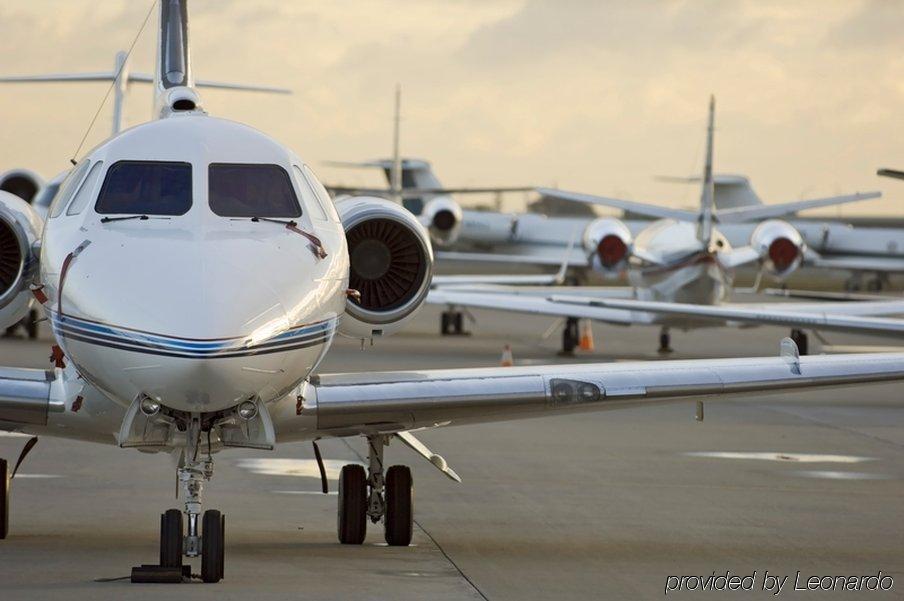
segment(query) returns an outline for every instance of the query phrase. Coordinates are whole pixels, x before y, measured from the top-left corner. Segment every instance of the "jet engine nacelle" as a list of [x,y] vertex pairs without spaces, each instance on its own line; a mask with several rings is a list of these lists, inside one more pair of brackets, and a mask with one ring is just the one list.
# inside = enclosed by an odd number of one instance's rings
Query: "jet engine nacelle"
[[31,306],[34,296],[30,288],[38,268],[39,242],[43,226],[42,220],[34,210],[26,201],[11,193],[0,191],[0,328],[6,328],[15,324],[26,316]]
[[14,195],[24,200],[30,204],[44,185],[44,180],[32,171],[25,169],[13,169],[0,174],[0,190]]
[[625,267],[630,256],[633,239],[630,231],[626,225],[618,219],[608,218],[601,218],[590,223],[585,229],[582,241],[583,247],[589,258],[591,266],[594,270],[606,277],[616,278]]
[[389,335],[399,330],[413,317],[424,302],[431,285],[433,270],[433,254],[428,232],[408,210],[386,199],[356,196],[337,200],[336,206],[346,233],[350,263],[349,288],[361,295],[356,299],[352,291],[346,304],[346,313],[340,322],[340,333],[358,338],[369,338]]
[[793,226],[782,220],[771,219],[760,223],[751,234],[750,245],[759,253],[762,266],[772,276],[782,278],[789,275],[799,267],[802,262],[806,245],[801,235]]
[[432,241],[440,246],[452,244],[458,239],[463,217],[461,208],[455,201],[448,197],[435,197],[426,203],[420,215],[420,220],[423,225],[428,228]]

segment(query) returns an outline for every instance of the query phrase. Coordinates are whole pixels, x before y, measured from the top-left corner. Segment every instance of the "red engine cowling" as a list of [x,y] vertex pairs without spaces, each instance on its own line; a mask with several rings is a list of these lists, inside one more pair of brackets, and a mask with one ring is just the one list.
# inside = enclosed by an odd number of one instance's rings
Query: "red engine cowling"
[[609,218],[602,218],[594,221],[586,227],[583,237],[583,246],[588,255],[591,267],[603,276],[612,278],[617,277],[626,266],[631,254],[633,239],[630,231],[624,223],[617,219]]
[[761,263],[764,269],[773,276],[779,278],[787,277],[799,267],[803,259],[806,246],[799,232],[792,226],[786,222],[779,220],[768,220],[759,224],[751,235],[750,245],[759,253]]

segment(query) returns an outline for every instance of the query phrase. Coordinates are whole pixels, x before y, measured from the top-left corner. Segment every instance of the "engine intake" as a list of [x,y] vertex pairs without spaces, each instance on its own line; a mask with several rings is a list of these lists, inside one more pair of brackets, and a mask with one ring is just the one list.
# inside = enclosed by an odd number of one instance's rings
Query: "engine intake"
[[632,236],[630,231],[624,223],[617,219],[603,218],[594,221],[586,227],[583,237],[583,246],[588,255],[592,269],[607,277],[617,277],[626,265],[631,254]]
[[459,235],[463,216],[460,206],[453,199],[446,197],[435,197],[425,204],[420,216],[420,220],[423,225],[428,228],[432,241],[438,245],[443,246],[454,243]]
[[782,278],[788,276],[799,267],[803,259],[805,248],[805,243],[799,232],[792,226],[786,222],[779,220],[767,220],[758,225],[751,235],[751,245],[759,254],[761,263],[766,271],[775,277]]
[[5,328],[13,325],[26,316],[33,300],[33,296],[30,290],[38,267],[38,257],[37,242],[43,227],[41,219],[34,210],[26,201],[11,193],[0,191],[0,327]]
[[428,233],[409,211],[385,199],[366,197],[351,197],[338,201],[337,206],[346,233],[350,263],[349,287],[361,293],[359,299],[349,298],[346,305],[346,316],[342,321],[340,328],[344,334],[366,338],[389,335],[402,327],[423,303],[429,290],[433,272],[433,256]]
[[25,169],[14,169],[0,174],[0,190],[14,195],[24,200],[29,203],[32,203],[37,194],[44,187],[44,182],[41,177],[29,170]]

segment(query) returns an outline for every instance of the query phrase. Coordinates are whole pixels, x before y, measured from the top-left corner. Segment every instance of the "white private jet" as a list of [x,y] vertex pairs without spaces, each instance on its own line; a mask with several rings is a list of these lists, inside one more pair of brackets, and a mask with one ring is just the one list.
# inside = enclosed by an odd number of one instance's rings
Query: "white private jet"
[[[0,369],[0,427],[6,430],[96,442],[114,447],[175,454],[185,511],[170,509],[161,516],[160,564],[154,577],[135,570],[133,580],[160,578],[161,572],[182,578],[184,557],[201,557],[201,577],[208,583],[224,577],[224,515],[213,509],[202,512],[201,489],[213,474],[213,454],[235,447],[269,449],[280,443],[355,436],[367,437],[369,466],[346,465],[339,478],[338,535],[343,544],[361,544],[369,521],[382,523],[389,545],[408,545],[412,535],[412,479],[407,466],[383,467],[383,449],[397,437],[451,478],[458,478],[443,461],[412,436],[411,430],[584,411],[617,409],[684,399],[706,399],[823,386],[904,380],[904,354],[799,357],[793,342],[784,341],[778,357],[673,362],[434,370],[325,375],[315,373],[337,330],[364,339],[388,335],[403,326],[423,302],[431,282],[432,252],[427,232],[406,209],[383,199],[352,196],[334,206],[309,167],[289,149],[253,128],[207,115],[191,79],[186,0],[162,0],[155,90],[158,119],[121,132],[87,153],[67,178],[44,224],[28,204],[11,194],[0,193],[1,268],[13,274],[0,295],[1,319],[15,319],[14,309],[33,295],[46,307],[56,340],[52,369]],[[8,464],[0,459],[0,536],[7,534],[9,486]]]
[[[661,325],[659,352],[671,352],[670,328],[687,329],[720,325],[785,325],[792,328],[791,336],[803,354],[807,354],[809,340],[804,330],[847,331],[896,336],[902,333],[899,320],[863,317],[904,314],[904,301],[816,303],[726,303],[733,287],[734,269],[744,265],[759,265],[761,271],[781,280],[809,261],[812,254],[799,232],[792,225],[775,217],[809,208],[829,206],[877,197],[879,193],[856,194],[775,205],[747,205],[719,211],[714,208],[713,146],[714,102],[711,98],[710,105],[700,210],[696,212],[550,189],[539,189],[545,196],[613,207],[657,218],[634,237],[623,221],[613,218],[598,219],[584,230],[583,246],[590,251],[585,261],[596,271],[614,278],[626,272],[632,287],[596,287],[540,288],[488,286],[473,287],[463,286],[440,287],[430,292],[428,303],[446,306],[454,314],[460,307],[477,307],[564,317],[562,352],[571,353],[578,344],[578,318],[587,318],[618,325]],[[759,220],[747,246],[734,249],[717,225]],[[457,253],[479,261],[522,263],[529,260],[524,257]]]

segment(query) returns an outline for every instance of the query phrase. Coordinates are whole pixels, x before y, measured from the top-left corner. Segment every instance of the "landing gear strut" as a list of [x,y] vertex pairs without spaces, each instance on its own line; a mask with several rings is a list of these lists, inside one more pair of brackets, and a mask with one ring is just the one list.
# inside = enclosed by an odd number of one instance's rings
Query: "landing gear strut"
[[790,335],[791,340],[797,345],[799,354],[804,355],[808,355],[808,338],[806,333],[799,329],[792,329]]
[[225,518],[219,511],[210,509],[201,514],[203,484],[211,479],[213,472],[213,462],[210,455],[204,460],[198,459],[201,436],[200,419],[196,417],[190,422],[187,433],[188,444],[184,452],[181,464],[177,471],[178,479],[185,501],[184,516],[187,520],[187,529],[181,512],[177,509],[170,509],[160,516],[160,567],[183,569],[183,556],[191,558],[201,556],[201,579],[207,583],[217,583],[224,577]]
[[562,348],[559,355],[566,356],[572,356],[579,343],[579,322],[578,318],[568,317],[565,323],[562,334]]
[[668,327],[662,327],[660,332],[659,341],[659,347],[658,352],[661,354],[666,354],[674,352],[670,345],[670,332]]
[[383,452],[390,439],[384,435],[367,436],[368,448],[368,467],[367,474],[362,466],[355,464],[346,465],[341,469],[338,499],[338,537],[341,544],[361,544],[365,540],[367,520],[376,523],[383,520],[385,541],[391,546],[408,546],[412,540],[413,528],[413,481],[408,467],[396,465],[383,472]]
[[464,330],[464,313],[453,306],[449,306],[441,315],[441,334],[445,336],[449,335],[466,336],[470,334]]

